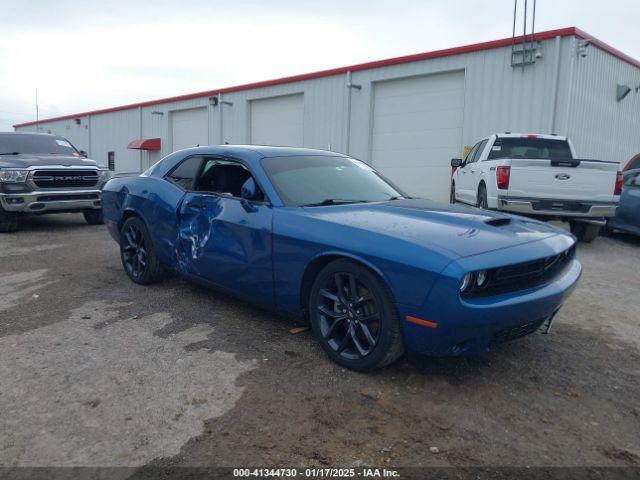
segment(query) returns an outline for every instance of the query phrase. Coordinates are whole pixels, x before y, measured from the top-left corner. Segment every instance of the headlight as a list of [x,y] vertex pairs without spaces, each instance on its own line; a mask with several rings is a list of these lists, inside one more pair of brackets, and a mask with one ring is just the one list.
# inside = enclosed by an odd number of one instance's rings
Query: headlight
[[464,293],[471,289],[473,285],[473,281],[474,275],[473,273],[467,273],[462,279],[460,287],[460,292]]
[[476,273],[476,283],[479,287],[485,287],[488,279],[488,272],[485,270],[481,270]]
[[104,183],[111,179],[112,173],[110,170],[99,170],[99,180]]
[[22,183],[26,182],[29,172],[28,170],[16,170],[8,169],[6,170],[0,170],[0,182],[17,183]]

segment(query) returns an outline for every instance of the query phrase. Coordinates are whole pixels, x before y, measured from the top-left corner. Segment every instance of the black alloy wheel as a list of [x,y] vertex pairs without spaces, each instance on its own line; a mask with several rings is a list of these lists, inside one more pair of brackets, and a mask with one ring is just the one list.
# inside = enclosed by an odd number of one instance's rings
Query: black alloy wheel
[[314,334],[330,357],[338,363],[354,370],[366,371],[381,367],[397,359],[403,350],[398,316],[389,290],[381,280],[366,268],[347,260],[340,260],[330,264],[320,273],[312,288],[310,310]]
[[145,284],[150,284],[160,279],[162,275],[163,269],[156,256],[146,227],[143,221],[136,217],[131,217],[124,224],[121,231],[120,248],[122,264],[129,278],[136,283]]

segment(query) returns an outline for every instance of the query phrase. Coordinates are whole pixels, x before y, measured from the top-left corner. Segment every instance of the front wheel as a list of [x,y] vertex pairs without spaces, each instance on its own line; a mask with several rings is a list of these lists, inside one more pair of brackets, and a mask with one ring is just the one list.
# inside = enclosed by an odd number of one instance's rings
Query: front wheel
[[455,190],[455,183],[452,182],[450,190],[450,204],[454,204],[456,203]]
[[602,227],[598,224],[593,224],[585,222],[575,221],[570,221],[570,231],[578,240],[582,242],[589,243],[593,241],[599,234]]
[[133,282],[140,284],[150,284],[159,281],[163,275],[163,268],[156,255],[150,235],[143,221],[137,217],[130,217],[124,224],[121,231],[120,246],[121,260],[126,273]]
[[3,209],[0,204],[0,233],[9,233],[14,232],[18,230],[18,216],[16,212],[9,212]]
[[102,210],[98,209],[90,209],[82,211],[86,222],[90,225],[101,225],[105,223],[103,217]]
[[369,371],[386,366],[399,358],[404,351],[399,318],[391,292],[384,282],[368,269],[350,260],[337,260],[326,266],[319,274],[312,285],[309,304],[311,322],[314,335],[331,359],[344,367],[358,371]]

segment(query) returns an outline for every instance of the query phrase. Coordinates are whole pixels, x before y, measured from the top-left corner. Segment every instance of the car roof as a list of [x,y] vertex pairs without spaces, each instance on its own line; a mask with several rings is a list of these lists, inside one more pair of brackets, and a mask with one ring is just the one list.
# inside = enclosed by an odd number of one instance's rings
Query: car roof
[[280,146],[250,145],[214,145],[212,146],[205,146],[195,147],[183,150],[181,152],[188,152],[194,154],[236,154],[243,157],[254,157],[259,156],[260,158],[282,156],[345,156],[340,153],[316,149],[296,147]]
[[165,175],[180,162],[186,158],[192,156],[206,155],[227,157],[233,157],[245,162],[250,167],[256,169],[261,169],[260,163],[263,158],[274,157],[317,156],[345,157],[345,155],[335,152],[313,149],[294,147],[287,147],[251,145],[215,145],[211,146],[200,146],[176,151],[163,158],[158,164],[150,169],[150,175],[160,177]]

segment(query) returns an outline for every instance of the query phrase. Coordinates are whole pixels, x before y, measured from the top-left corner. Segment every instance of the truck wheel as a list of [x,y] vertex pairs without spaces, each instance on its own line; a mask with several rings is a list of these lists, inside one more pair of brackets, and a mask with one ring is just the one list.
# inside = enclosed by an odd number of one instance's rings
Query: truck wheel
[[17,212],[8,212],[3,209],[0,204],[0,233],[7,233],[14,232],[18,230],[18,216]]
[[593,241],[599,234],[601,229],[601,225],[577,221],[570,221],[570,228],[571,232],[578,240],[582,242],[589,243]]
[[450,190],[450,204],[454,204],[456,203],[455,190],[455,184],[456,183],[452,182]]
[[86,221],[90,225],[100,225],[104,224],[103,213],[102,215],[102,210],[98,209],[89,209],[83,211],[83,215]]
[[481,183],[479,188],[478,190],[478,194],[477,207],[483,209],[488,209],[487,193],[485,184]]

